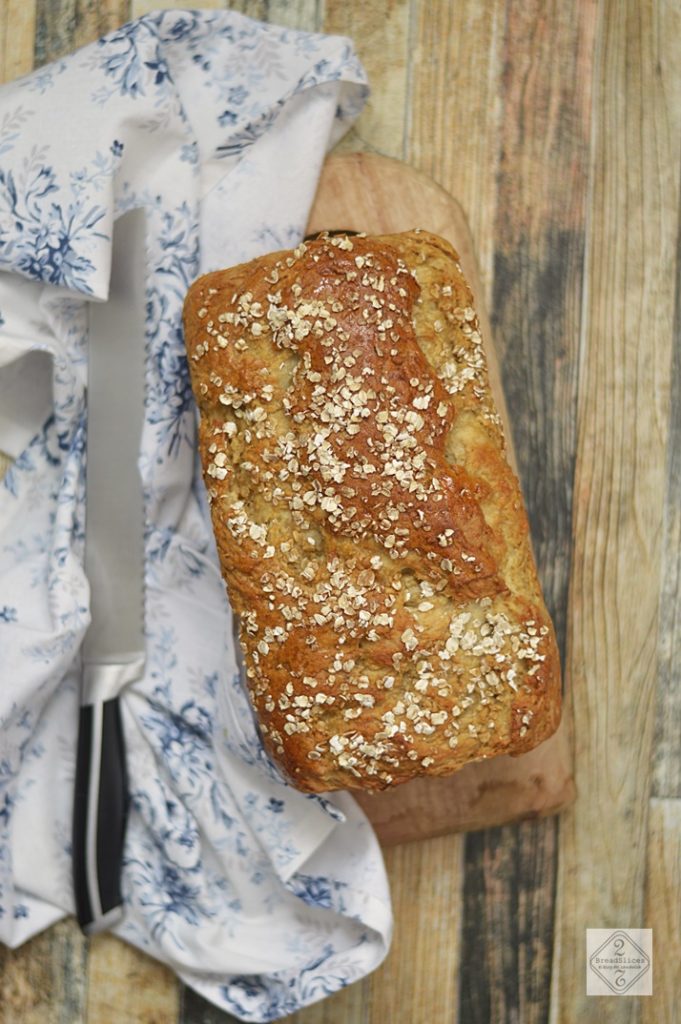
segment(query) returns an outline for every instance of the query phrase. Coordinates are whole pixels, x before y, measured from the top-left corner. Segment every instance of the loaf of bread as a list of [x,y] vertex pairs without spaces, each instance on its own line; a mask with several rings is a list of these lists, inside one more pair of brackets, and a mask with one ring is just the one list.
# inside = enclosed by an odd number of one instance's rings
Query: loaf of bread
[[560,718],[560,668],[553,628],[541,595],[519,485],[506,460],[503,431],[492,399],[477,315],[455,251],[442,239],[420,230],[391,236],[326,237],[200,278],[190,289],[185,306],[185,336],[194,392],[200,411],[200,451],[217,544],[232,607],[238,615],[250,693],[268,751],[295,786],[309,793],[351,788],[380,789],[424,775],[445,775],[478,758],[525,752],[551,735]]

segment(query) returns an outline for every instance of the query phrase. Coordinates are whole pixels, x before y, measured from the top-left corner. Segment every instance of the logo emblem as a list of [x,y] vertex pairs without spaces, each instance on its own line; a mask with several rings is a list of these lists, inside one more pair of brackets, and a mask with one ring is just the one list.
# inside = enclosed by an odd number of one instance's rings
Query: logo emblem
[[587,929],[587,995],[643,995],[652,994],[652,929],[618,929],[611,932],[605,929]]

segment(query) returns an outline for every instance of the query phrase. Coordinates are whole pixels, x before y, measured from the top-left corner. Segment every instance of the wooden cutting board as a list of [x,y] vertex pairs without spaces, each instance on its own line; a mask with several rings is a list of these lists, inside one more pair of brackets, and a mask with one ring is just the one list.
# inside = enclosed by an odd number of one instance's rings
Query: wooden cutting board
[[[502,756],[466,767],[447,779],[420,779],[380,794],[354,794],[371,820],[383,846],[454,832],[479,829],[557,812],[575,799],[570,750],[563,725],[553,736],[530,753],[517,757]],[[506,429],[510,461],[516,467],[508,415],[488,317],[482,301],[482,289],[470,231],[459,203],[429,178],[402,163],[373,154],[355,153],[331,156],[325,163],[307,231],[344,228],[373,234],[394,232],[421,227],[449,239],[459,253],[462,268],[473,290],[484,339],[492,389]]]

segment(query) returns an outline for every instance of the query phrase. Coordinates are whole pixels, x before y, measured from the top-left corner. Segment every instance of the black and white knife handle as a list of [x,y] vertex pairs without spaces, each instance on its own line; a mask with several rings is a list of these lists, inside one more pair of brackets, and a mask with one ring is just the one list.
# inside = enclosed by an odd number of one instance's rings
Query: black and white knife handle
[[73,870],[75,899],[78,922],[83,931],[90,934],[110,928],[122,915],[121,875],[128,808],[128,792],[124,738],[118,698],[82,705],[80,710],[73,823]]

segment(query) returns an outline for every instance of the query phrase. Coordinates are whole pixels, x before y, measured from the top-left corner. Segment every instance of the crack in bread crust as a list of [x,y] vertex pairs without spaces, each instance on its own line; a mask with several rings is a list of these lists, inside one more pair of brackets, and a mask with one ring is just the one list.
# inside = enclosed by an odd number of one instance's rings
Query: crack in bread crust
[[455,251],[443,240],[421,231],[381,237],[326,237],[202,278],[191,287],[185,306],[185,332],[194,392],[201,412],[200,449],[218,549],[232,604],[239,615],[250,690],[268,749],[297,787],[311,792],[347,788],[380,789],[423,774],[444,775],[475,759],[530,749],[554,732],[560,716],[560,674],[554,632],[539,589],[519,485],[506,460],[503,434],[491,396],[478,321]]

